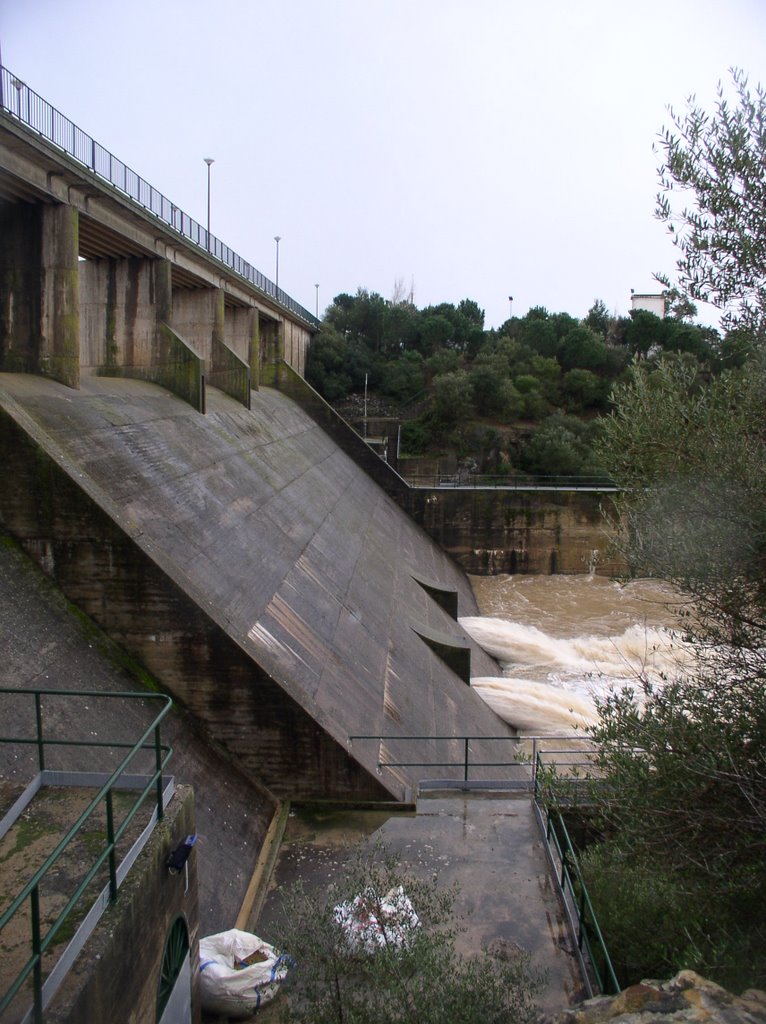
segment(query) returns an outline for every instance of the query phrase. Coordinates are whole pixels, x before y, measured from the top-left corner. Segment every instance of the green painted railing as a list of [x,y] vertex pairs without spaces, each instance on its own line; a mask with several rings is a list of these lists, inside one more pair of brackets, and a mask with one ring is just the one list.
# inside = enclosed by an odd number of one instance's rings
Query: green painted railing
[[405,478],[412,488],[443,489],[469,488],[478,489],[543,490],[579,490],[605,492],[615,492],[622,489],[608,476],[568,475],[498,475],[456,472],[452,473],[407,474]]
[[618,981],[581,872],[578,859],[563,817],[558,809],[543,808],[546,841],[551,852],[555,852],[559,866],[558,881],[570,909],[574,908],[575,914],[574,932],[579,953],[586,952],[598,991],[608,994],[617,994],[622,990]]
[[[29,902],[31,922],[31,955],[0,999],[0,1019],[31,974],[33,981],[33,1020],[38,1024],[43,1021],[43,971],[45,954],[104,863],[108,864],[110,903],[116,899],[118,886],[117,875],[116,846],[143,804],[153,794],[158,821],[163,817],[163,772],[172,754],[172,749],[161,744],[160,724],[172,706],[171,699],[161,694],[47,689],[23,690],[1,687],[0,694],[30,699],[30,718],[34,708],[35,736],[0,736],[0,743],[32,745],[36,748],[39,772],[46,772],[46,751],[50,748],[109,748],[128,751],[100,788],[87,807],[0,917],[0,933],[22,908]],[[163,706],[133,744],[121,741],[57,739],[45,737],[43,697],[56,696],[73,700],[79,698],[100,698],[159,702]],[[100,806],[105,802],[106,824],[106,841],[66,904],[44,934],[41,922],[40,885]],[[145,749],[153,752],[154,769],[141,789],[136,790],[136,801],[118,828],[114,824],[113,792],[135,758]]]
[[574,771],[574,778],[585,787],[593,785],[593,780],[579,774],[581,761],[563,761],[557,756],[568,751],[548,751],[537,751],[536,757],[534,802],[544,833],[551,865],[555,871],[573,931],[590,995],[597,991],[608,994],[618,994],[621,990],[580,868],[579,859],[560,809],[546,801],[540,781],[550,776],[551,766],[545,763],[546,756],[556,755],[556,763]]

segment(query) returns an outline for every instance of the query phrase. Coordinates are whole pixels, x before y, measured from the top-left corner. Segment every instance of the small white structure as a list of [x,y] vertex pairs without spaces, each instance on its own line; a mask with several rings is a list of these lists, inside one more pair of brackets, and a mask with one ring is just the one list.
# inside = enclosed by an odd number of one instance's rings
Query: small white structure
[[661,318],[665,317],[665,292],[652,294],[642,293],[636,293],[631,288],[631,308],[634,310],[644,310],[654,314]]

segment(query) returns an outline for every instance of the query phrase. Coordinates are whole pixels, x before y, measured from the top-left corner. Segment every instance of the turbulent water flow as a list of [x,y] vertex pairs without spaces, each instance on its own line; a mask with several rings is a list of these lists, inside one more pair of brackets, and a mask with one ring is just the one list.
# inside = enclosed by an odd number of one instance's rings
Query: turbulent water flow
[[482,616],[460,618],[461,625],[476,642],[501,662],[503,677],[475,677],[470,683],[500,716],[525,733],[555,732],[586,728],[597,719],[594,697],[604,696],[611,688],[632,684],[641,674],[656,682],[689,666],[693,656],[673,632],[677,622],[677,602],[673,591],[655,581],[639,580],[623,586],[601,577],[583,576],[504,576],[471,578]]

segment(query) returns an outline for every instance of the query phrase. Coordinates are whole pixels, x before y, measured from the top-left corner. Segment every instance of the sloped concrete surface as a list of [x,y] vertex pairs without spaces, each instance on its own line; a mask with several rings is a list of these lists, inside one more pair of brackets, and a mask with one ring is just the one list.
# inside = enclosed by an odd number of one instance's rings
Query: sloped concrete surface
[[[466,576],[293,402],[273,390],[254,393],[252,412],[210,388],[207,415],[201,415],[153,384],[85,376],[77,392],[39,377],[0,374],[0,402],[5,412],[175,584],[344,750],[349,734],[502,735],[509,730],[412,630],[416,622],[471,646],[474,675],[496,674],[497,667],[412,577],[412,571],[457,592],[460,615],[476,613],[475,602]],[[418,780],[405,770],[383,774],[380,782],[399,798]],[[350,755],[374,774],[378,755],[377,745],[355,744]]]

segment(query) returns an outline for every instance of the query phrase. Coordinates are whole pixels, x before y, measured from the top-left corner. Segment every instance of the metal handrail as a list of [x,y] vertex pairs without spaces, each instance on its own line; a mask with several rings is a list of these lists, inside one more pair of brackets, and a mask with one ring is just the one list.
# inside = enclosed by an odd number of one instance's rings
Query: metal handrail
[[455,472],[451,473],[408,474],[404,477],[412,488],[452,489],[461,488],[486,489],[506,489],[529,490],[533,489],[556,490],[578,490],[582,489],[615,492],[622,489],[608,476],[568,475],[499,475]]
[[[550,807],[543,797],[537,782],[550,768],[544,763],[546,757],[568,751],[536,751],[534,803],[542,825],[552,867],[556,869],[554,852],[558,861],[557,879],[567,912],[575,917],[570,922],[576,938],[578,952],[581,957],[585,951],[598,988],[602,992],[612,994],[620,993],[621,989],[580,868],[579,859],[560,809]],[[557,756],[555,767],[575,768],[575,773],[583,762],[563,760]],[[586,969],[583,973],[591,995],[594,995]],[[592,786],[594,780],[587,776],[578,780]]]
[[463,755],[461,759],[418,761],[378,761],[378,769],[404,767],[428,767],[432,768],[449,767],[463,768],[463,782],[469,782],[469,768],[490,767],[503,767],[516,766],[519,762],[515,760],[491,761],[478,761],[471,758],[470,741],[503,741],[518,744],[524,737],[511,734],[493,736],[471,735],[432,735],[424,736],[402,735],[378,735],[357,734],[348,736],[349,747],[355,740],[384,742],[393,741],[410,741],[414,742],[431,741],[448,741],[453,743],[460,742],[463,747]]
[[563,817],[559,811],[544,807],[545,823],[545,836],[549,849],[554,848],[560,865],[558,881],[563,894],[570,897],[576,916],[575,932],[578,950],[581,954],[585,950],[599,990],[606,994],[618,994],[621,989],[580,868],[579,861]]
[[[585,735],[577,737],[559,734],[547,734],[529,735],[508,733],[499,735],[412,735],[350,734],[347,743],[350,748],[356,740],[384,743],[391,741],[428,742],[446,742],[462,744],[462,756],[458,759],[418,761],[404,761],[378,760],[378,769],[419,767],[446,768],[456,767],[463,770],[463,782],[469,782],[470,768],[503,767],[517,767],[521,764],[531,767],[532,773],[532,782],[537,793],[537,772],[542,766],[538,746],[540,741],[562,741],[580,744],[591,741]],[[517,748],[513,758],[499,761],[481,761],[473,759],[470,745],[473,741],[486,743],[500,741],[514,743]],[[518,748],[523,743],[532,744],[532,754],[519,756]],[[563,754],[577,752],[569,748],[547,750],[545,754]]]
[[[42,963],[44,954],[92,880],[106,860],[109,865],[109,902],[116,900],[118,885],[115,846],[153,789],[155,793],[157,819],[162,819],[164,813],[162,774],[172,755],[172,747],[161,745],[160,724],[172,706],[172,700],[163,694],[46,689],[22,690],[1,686],[0,694],[34,697],[35,737],[0,737],[2,743],[32,744],[37,747],[38,765],[41,772],[45,771],[45,747],[52,746],[130,748],[129,752],[115,769],[73,825],[0,917],[0,932],[26,902],[30,901],[32,954],[15,979],[0,999],[0,1016],[11,1003],[28,977],[33,973],[34,1021],[42,1021],[43,1003]],[[47,740],[44,735],[41,696],[160,700],[164,705],[133,745],[120,741]],[[41,933],[40,908],[40,883],[103,801],[106,805],[107,834],[105,847],[97,856],[77,888],[43,937]],[[119,828],[114,829],[112,793],[118,781],[141,750],[154,750],[155,768]]]
[[90,171],[119,190],[180,235],[217,259],[314,329],[319,327],[319,320],[273,282],[177,206],[134,171],[62,114],[4,66],[0,66],[0,108],[72,157]]
[[[589,754],[593,747],[588,736],[540,735],[533,736],[521,735],[428,735],[424,736],[359,734],[347,737],[349,747],[357,740],[383,743],[391,741],[445,741],[463,743],[462,759],[419,761],[404,761],[378,760],[378,769],[404,767],[460,767],[463,771],[463,781],[468,784],[470,767],[511,767],[524,763],[515,758],[511,761],[475,761],[470,758],[470,741],[510,741],[516,744],[532,742],[532,754],[527,762],[532,771],[531,785],[533,802],[545,837],[549,857],[571,925],[581,963],[582,973],[592,996],[593,990],[583,955],[584,951],[600,992],[617,993],[621,990],[582,875],[576,854],[563,818],[558,811],[552,812],[542,805],[539,797],[538,778],[546,769],[545,758],[555,756],[557,765],[576,769],[582,765],[582,760],[568,760],[559,756],[576,753],[582,744],[589,744],[582,752]],[[539,748],[540,741],[576,743],[578,747]],[[553,854],[555,849],[561,871],[556,871]]]

